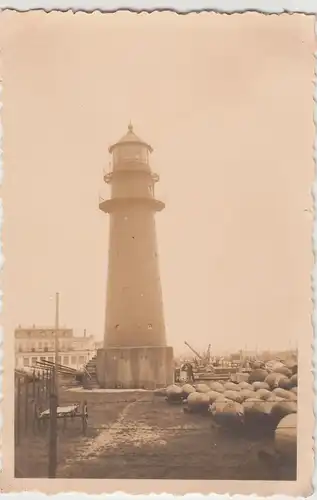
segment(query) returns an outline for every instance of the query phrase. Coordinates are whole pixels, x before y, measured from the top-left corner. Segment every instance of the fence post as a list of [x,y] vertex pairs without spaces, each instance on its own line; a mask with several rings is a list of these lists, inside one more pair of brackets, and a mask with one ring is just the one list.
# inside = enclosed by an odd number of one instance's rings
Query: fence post
[[53,370],[54,369],[50,368],[50,386],[49,384],[50,396],[54,391],[54,383]]
[[33,434],[35,434],[39,429],[39,425],[38,412],[37,405],[35,400],[33,400],[33,424],[32,426],[33,430]]
[[44,369],[42,369],[41,376],[41,389],[42,395],[42,399],[45,403],[45,395],[46,397],[45,392],[45,373]]
[[50,394],[55,393],[55,381],[54,372],[54,368],[51,368],[50,373]]
[[50,401],[50,408],[49,421],[50,425],[49,448],[49,456],[48,477],[51,478],[56,478],[57,460],[57,398],[56,394],[51,394]]
[[25,391],[24,389],[25,395],[25,431],[27,431],[28,427],[28,417],[29,405],[29,401],[28,392],[29,382],[27,377],[25,377],[24,379]]
[[88,419],[88,412],[87,401],[84,401],[82,407],[82,427],[84,437],[86,435]]
[[51,387],[51,372],[50,368],[48,368],[47,373],[47,388],[48,398],[50,401]]
[[40,385],[40,379],[38,379],[37,384],[36,390],[36,394],[37,404],[40,405],[41,403]]
[[16,379],[16,394],[15,415],[15,444],[19,446],[20,440],[20,376],[18,375]]
[[47,370],[45,367],[44,372],[44,390],[45,400],[47,403],[48,399],[48,381]]
[[32,380],[32,385],[33,399],[35,399],[35,394],[36,396],[35,389],[36,389],[35,384],[35,369],[33,369]]

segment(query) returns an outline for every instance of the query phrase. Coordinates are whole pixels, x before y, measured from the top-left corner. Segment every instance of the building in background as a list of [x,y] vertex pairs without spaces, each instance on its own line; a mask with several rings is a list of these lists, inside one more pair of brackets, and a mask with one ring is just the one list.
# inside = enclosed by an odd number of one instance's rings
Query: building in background
[[[41,328],[34,325],[30,328],[26,328],[19,326],[15,331],[15,367],[19,369],[27,368],[35,365],[37,361],[45,360],[55,362],[55,328]],[[75,336],[72,329],[66,328],[62,328],[58,330],[58,363],[76,369],[80,369],[96,354],[96,347],[93,335],[87,336],[85,330],[83,336]]]
[[103,341],[98,340],[100,341],[96,341],[95,344],[96,352],[98,349],[102,349],[104,345],[104,341],[102,340]]

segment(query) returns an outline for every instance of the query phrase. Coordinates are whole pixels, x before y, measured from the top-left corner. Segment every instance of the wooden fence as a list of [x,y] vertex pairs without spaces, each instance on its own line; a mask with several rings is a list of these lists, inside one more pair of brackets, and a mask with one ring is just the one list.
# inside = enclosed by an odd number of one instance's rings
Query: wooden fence
[[58,399],[55,385],[54,366],[36,371],[34,369],[33,374],[26,374],[16,371],[15,374],[15,404],[14,419],[15,447],[19,447],[26,437],[32,440],[32,436],[38,435],[45,438],[45,442],[47,447],[48,465],[48,477],[52,478],[56,478],[57,460],[57,435],[59,428],[58,421],[61,421],[63,430],[65,431],[69,417],[73,420],[77,417],[80,417],[82,421],[82,431],[85,436],[86,433],[88,418],[87,404],[85,400],[79,413],[79,405],[74,405],[71,407],[58,407]]
[[28,374],[21,374],[21,372],[15,372],[15,410],[14,414],[15,434],[15,445],[18,446],[23,438],[31,433],[38,433],[38,417],[42,411],[49,407],[51,394],[54,392],[54,380],[52,368],[35,373],[35,369],[32,375]]

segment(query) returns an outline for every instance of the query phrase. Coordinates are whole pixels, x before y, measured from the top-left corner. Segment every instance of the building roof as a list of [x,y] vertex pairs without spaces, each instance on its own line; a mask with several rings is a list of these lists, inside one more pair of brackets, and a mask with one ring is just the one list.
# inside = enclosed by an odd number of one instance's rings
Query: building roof
[[135,134],[131,121],[128,127],[128,131],[118,142],[114,144],[109,147],[109,152],[111,153],[114,148],[123,144],[139,144],[144,146],[147,147],[150,152],[154,151],[153,150],[152,147]]

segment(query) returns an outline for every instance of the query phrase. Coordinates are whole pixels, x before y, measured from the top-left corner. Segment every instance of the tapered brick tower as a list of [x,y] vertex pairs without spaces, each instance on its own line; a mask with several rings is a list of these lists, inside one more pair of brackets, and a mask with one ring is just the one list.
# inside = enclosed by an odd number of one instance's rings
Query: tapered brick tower
[[104,180],[111,185],[111,198],[99,204],[100,209],[110,215],[110,228],[104,349],[98,351],[97,360],[97,378],[101,387],[150,388],[161,387],[173,381],[173,349],[166,346],[166,339],[155,224],[155,213],[164,209],[164,203],[155,198],[155,185],[160,178],[150,170],[149,156],[153,148],[135,135],[131,123],[126,135],[118,142],[110,147],[109,151],[112,156],[112,171],[106,174]]

